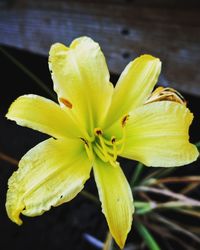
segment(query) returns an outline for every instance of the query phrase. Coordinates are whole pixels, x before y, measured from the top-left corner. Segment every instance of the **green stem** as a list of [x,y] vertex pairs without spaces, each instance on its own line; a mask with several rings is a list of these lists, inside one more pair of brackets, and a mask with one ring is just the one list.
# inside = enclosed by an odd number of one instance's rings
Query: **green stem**
[[15,58],[9,53],[4,49],[1,46],[0,48],[0,52],[6,57],[20,69],[35,82],[52,98],[56,101],[56,98],[54,93],[47,87],[45,83],[44,83],[34,74],[26,67]]
[[133,175],[130,181],[130,185],[132,189],[136,184],[144,168],[144,165],[143,164],[139,162],[137,165]]
[[147,246],[149,249],[150,250],[161,250],[158,244],[150,232],[144,225],[137,221],[138,222],[134,222],[136,223],[136,227],[139,233],[145,242]]

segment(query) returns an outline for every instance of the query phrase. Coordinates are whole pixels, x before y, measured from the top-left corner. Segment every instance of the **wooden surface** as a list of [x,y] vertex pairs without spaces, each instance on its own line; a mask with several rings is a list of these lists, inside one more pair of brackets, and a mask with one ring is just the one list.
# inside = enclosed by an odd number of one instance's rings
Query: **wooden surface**
[[139,1],[117,0],[100,1],[94,0],[82,1],[50,0],[46,1],[32,0],[26,1],[12,1],[8,4],[1,4],[0,13],[0,44],[5,45],[12,46],[47,56],[51,44],[58,41],[68,44],[76,37],[84,35],[90,36],[100,43],[108,62],[110,71],[119,75],[128,62],[140,54],[149,53],[160,58],[163,64],[162,74],[160,78],[159,83],[165,86],[170,86],[176,88],[180,91],[196,95],[200,95],[200,12],[199,1],[177,1],[167,0],[159,1],[154,0],[152,1],[143,0]]

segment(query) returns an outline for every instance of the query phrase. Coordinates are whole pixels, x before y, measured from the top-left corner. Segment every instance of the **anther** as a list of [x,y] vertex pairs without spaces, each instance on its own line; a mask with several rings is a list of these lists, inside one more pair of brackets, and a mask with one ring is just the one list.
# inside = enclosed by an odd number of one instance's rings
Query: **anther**
[[101,129],[97,128],[95,128],[94,131],[97,136],[99,136],[103,134]]
[[116,138],[114,137],[113,138],[112,136],[111,141],[113,145],[116,141]]
[[71,109],[72,109],[72,103],[67,100],[67,99],[61,97],[60,96],[59,101],[65,105],[67,107]]
[[122,123],[122,127],[124,127],[125,126],[127,121],[129,117],[129,115],[127,115],[123,117],[121,123]]
[[89,147],[88,142],[88,141],[81,137],[80,138],[84,143],[85,145]]

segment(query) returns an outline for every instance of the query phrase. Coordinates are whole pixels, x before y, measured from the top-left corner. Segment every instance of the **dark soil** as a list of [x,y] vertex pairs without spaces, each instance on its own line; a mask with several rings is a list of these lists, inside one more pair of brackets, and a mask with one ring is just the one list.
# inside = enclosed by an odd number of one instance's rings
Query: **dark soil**
[[[44,249],[53,250],[93,250],[97,249],[86,241],[84,234],[90,234],[104,242],[108,228],[100,207],[80,194],[73,200],[56,208],[52,208],[49,212],[44,213],[42,216],[31,218],[23,216],[22,218],[24,222],[22,226],[17,226],[8,219],[5,209],[5,204],[7,185],[8,179],[17,167],[5,161],[0,160],[0,230],[1,234],[0,249],[11,250],[11,249],[20,250],[40,250]],[[40,142],[47,138],[47,136],[33,130],[16,125],[15,123],[7,120],[4,116],[13,100],[19,96],[25,94],[38,94],[49,98],[48,94],[20,70],[10,61],[1,54],[0,59],[1,71],[0,112],[0,151],[18,160],[31,148]],[[9,48],[4,48],[24,64],[52,89],[52,83],[47,63],[47,58],[31,54],[27,52]],[[187,100],[190,108],[196,117],[191,128],[191,141],[195,142],[200,140],[200,126],[198,118],[200,114],[199,104],[200,98],[183,94]],[[128,179],[133,171],[134,162],[122,159],[125,173]],[[97,195],[97,192],[93,177],[86,184],[85,189]],[[137,234],[131,232],[127,241],[133,241]],[[190,172],[198,174],[198,170],[192,164]],[[183,168],[182,173],[179,169],[180,174],[188,171],[188,166]],[[113,81],[116,82],[117,76],[112,76]]]

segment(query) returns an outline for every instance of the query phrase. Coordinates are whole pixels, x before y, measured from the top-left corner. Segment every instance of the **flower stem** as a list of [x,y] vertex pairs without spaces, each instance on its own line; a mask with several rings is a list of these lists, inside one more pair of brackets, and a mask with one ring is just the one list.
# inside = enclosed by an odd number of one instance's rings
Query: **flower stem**
[[52,98],[53,98],[54,101],[56,101],[56,97],[54,93],[48,88],[44,82],[43,82],[34,74],[25,66],[9,53],[4,49],[1,46],[0,48],[0,52],[6,57],[14,64],[20,69],[35,82]]
[[158,244],[152,235],[146,227],[141,223],[137,221],[138,222],[134,222],[136,223],[136,227],[140,235],[141,235],[149,249],[152,250],[161,250]]

